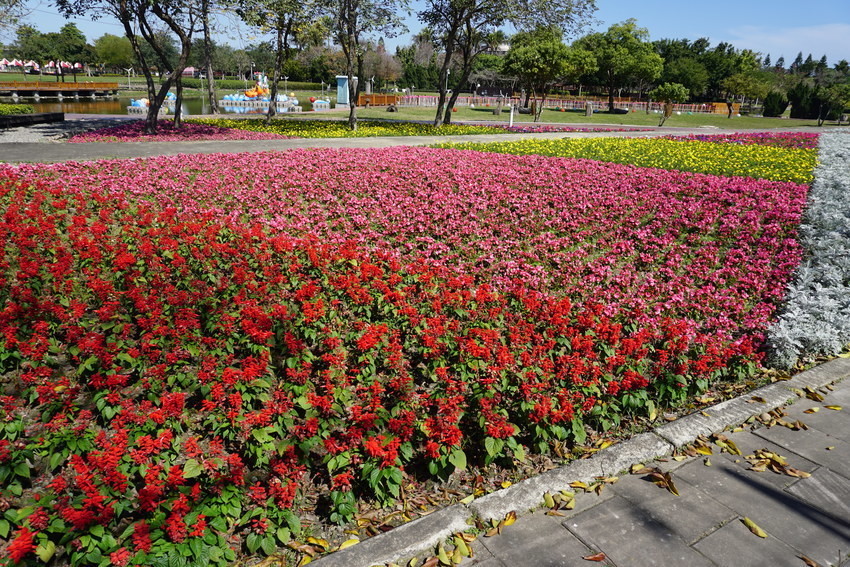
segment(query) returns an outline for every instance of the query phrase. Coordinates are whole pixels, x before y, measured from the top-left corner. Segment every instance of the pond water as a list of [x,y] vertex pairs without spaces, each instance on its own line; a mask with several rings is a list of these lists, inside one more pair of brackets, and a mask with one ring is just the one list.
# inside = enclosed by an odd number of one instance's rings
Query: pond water
[[[124,115],[128,114],[127,109],[131,101],[130,97],[113,98],[83,99],[78,100],[68,99],[61,101],[54,99],[42,99],[36,103],[33,99],[20,99],[21,102],[34,105],[36,112],[62,112],[72,114],[103,114]],[[191,97],[184,99],[181,109],[184,116],[209,114],[209,100],[205,97]],[[252,109],[241,107],[224,107],[220,106],[220,111],[229,114],[264,114],[264,109]],[[299,102],[305,111],[311,110],[311,105],[309,100]]]

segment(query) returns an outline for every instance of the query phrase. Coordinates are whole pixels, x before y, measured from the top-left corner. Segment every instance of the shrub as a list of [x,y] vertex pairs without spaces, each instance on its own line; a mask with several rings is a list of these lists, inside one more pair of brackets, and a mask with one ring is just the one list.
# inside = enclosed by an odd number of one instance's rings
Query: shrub
[[0,116],[5,115],[12,115],[31,114],[35,112],[34,107],[28,104],[6,104],[0,103]]
[[783,94],[777,91],[771,91],[764,100],[763,113],[764,117],[778,117],[782,115],[788,107],[789,101]]

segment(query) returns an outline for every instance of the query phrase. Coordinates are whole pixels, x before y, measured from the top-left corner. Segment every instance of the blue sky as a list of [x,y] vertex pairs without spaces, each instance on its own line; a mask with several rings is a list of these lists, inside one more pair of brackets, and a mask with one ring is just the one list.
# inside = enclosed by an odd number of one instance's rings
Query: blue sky
[[[595,29],[603,30],[612,24],[631,18],[637,19],[639,25],[649,30],[651,39],[670,38],[695,39],[708,36],[713,46],[721,41],[729,42],[739,49],[747,48],[770,56],[773,62],[783,55],[788,65],[801,50],[804,56],[811,52],[816,60],[825,54],[831,66],[841,59],[850,60],[850,11],[846,0],[809,0],[805,2],[786,0],[752,0],[748,2],[703,2],[699,3],[677,0],[598,0]],[[65,22],[49,2],[49,0],[30,2],[32,12],[26,21],[44,32],[57,31]],[[73,20],[91,41],[105,33],[122,34],[124,30],[112,20],[93,21],[84,18]],[[241,47],[251,42],[251,38],[244,32],[233,31],[228,34],[231,45]],[[398,42],[406,43],[408,36],[386,42],[391,47]],[[409,25],[414,32],[419,26],[414,19]],[[0,39],[8,43],[11,38]]]

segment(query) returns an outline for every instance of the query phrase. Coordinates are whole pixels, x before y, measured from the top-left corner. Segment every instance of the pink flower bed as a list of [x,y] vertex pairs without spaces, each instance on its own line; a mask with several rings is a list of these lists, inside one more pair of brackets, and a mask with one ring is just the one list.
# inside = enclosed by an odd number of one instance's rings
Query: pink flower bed
[[728,143],[746,145],[756,144],[777,147],[810,149],[818,147],[818,133],[766,132],[758,132],[756,133],[698,134],[679,136],[672,135],[663,137],[667,139],[682,141],[695,141],[717,143]]
[[141,120],[123,123],[118,125],[94,130],[76,135],[69,139],[69,143],[160,141],[164,142],[183,141],[249,140],[287,139],[293,137],[265,132],[255,132],[194,123],[183,123],[180,128],[175,128],[173,121],[169,120],[160,120],[158,124],[158,132],[154,135],[146,135],[143,131],[145,122]]
[[186,156],[32,168],[32,174],[56,176],[68,188],[96,185],[122,196],[155,201],[158,207],[170,207],[190,213],[212,212],[232,220],[257,219],[281,233],[336,244],[352,241],[367,248],[392,251],[398,257],[444,266],[506,289],[516,278],[544,292],[606,303],[607,313],[633,312],[642,320],[663,316],[684,317],[714,331],[735,334],[763,329],[776,301],[781,298],[789,271],[798,263],[800,253],[794,237],[808,188],[797,184],[686,173],[590,161],[418,148],[363,150],[302,150],[279,153]]

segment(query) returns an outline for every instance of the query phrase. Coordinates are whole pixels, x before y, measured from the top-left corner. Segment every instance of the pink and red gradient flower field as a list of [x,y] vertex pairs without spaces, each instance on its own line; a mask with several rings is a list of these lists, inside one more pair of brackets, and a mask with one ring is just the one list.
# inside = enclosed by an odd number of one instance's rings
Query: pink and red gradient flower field
[[178,156],[143,160],[0,168],[0,243],[0,373],[7,388],[1,397],[0,496],[17,511],[0,519],[7,554],[29,559],[37,549],[62,547],[68,562],[79,566],[97,557],[142,564],[177,552],[195,562],[225,564],[246,553],[270,554],[298,535],[298,504],[310,482],[326,488],[332,521],[351,520],[360,496],[390,503],[416,471],[442,477],[470,463],[510,462],[558,443],[583,443],[587,425],[607,429],[625,418],[677,403],[723,377],[748,374],[759,359],[763,332],[801,255],[795,236],[808,189],[805,185],[638,168],[590,161],[397,147],[378,150],[313,150],[245,155]]

